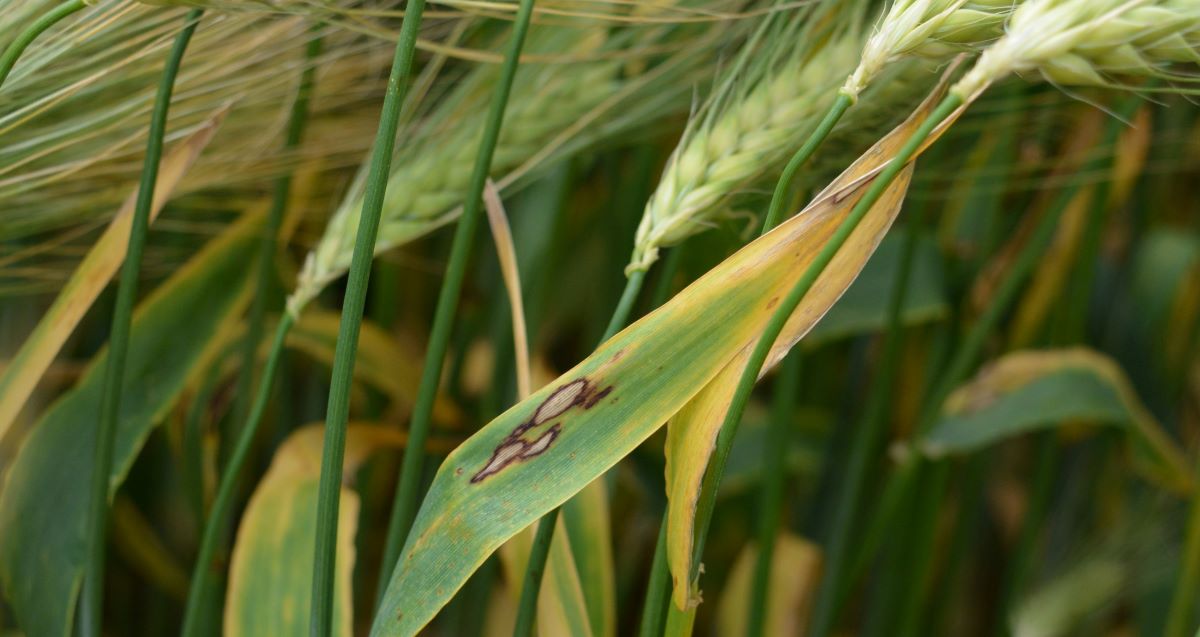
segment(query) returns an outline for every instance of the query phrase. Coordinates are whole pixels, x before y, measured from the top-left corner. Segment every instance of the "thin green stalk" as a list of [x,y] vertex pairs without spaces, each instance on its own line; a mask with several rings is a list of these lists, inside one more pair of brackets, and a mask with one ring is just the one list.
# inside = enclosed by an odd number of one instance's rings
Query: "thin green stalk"
[[841,589],[841,582],[845,575],[847,553],[850,547],[855,518],[860,506],[872,460],[878,452],[886,431],[888,408],[896,375],[898,371],[903,340],[902,310],[908,287],[920,233],[919,220],[909,229],[889,304],[883,354],[875,384],[870,392],[863,420],[853,441],[848,464],[840,477],[842,486],[835,503],[829,545],[825,549],[822,581],[819,587],[809,633],[815,637],[825,637],[831,633],[837,618],[836,592]]
[[618,303],[603,335],[600,340],[601,345],[622,329],[627,323],[635,302],[644,282],[645,270],[638,270],[631,273],[627,279],[626,284]]
[[438,298],[424,366],[409,426],[409,439],[404,451],[400,476],[391,515],[380,574],[380,591],[384,591],[411,527],[416,509],[424,459],[424,446],[429,432],[433,408],[460,294],[480,215],[483,188],[489,175],[494,153],[532,12],[533,0],[521,0],[514,22],[509,46],[490,106],[468,189],[464,194],[463,211],[456,227],[445,277]]
[[534,621],[536,616],[537,600],[560,508],[555,508],[541,518],[538,525],[524,576],[513,635],[517,637],[530,637],[533,633]]
[[[755,346],[739,381],[720,431],[710,464],[702,482],[696,517],[696,536],[694,546],[692,579],[696,578],[715,504],[717,491],[732,445],[733,439],[760,371],[785,324],[801,301],[861,221],[915,155],[920,147],[938,125],[963,103],[962,97],[951,93],[919,127],[890,162],[886,165],[816,257],[772,316]],[[672,604],[670,612],[674,614],[681,612]]]
[[223,473],[216,496],[206,521],[189,588],[181,633],[182,637],[193,637],[201,632],[205,597],[211,592],[212,580],[217,568],[213,559],[232,512],[239,474],[247,459],[271,394],[270,389],[289,330],[293,324],[294,318],[290,313],[285,313],[278,323],[269,356],[265,365],[261,381],[262,387],[256,396],[247,421],[240,434]]
[[[648,578],[639,630],[639,637],[655,637],[662,634],[667,604],[670,578],[669,569],[666,559],[666,518],[664,514],[661,524],[652,558],[650,574]],[[651,307],[657,307],[663,304],[671,294],[673,280],[682,261],[684,244],[680,244],[669,252],[659,273],[659,279],[652,294]]]
[[782,219],[783,212],[789,199],[788,195],[797,172],[807,162],[828,136],[846,111],[853,105],[855,100],[850,96],[839,92],[833,104],[806,141],[790,160],[783,170],[775,188],[768,212],[764,220],[763,233],[775,227]]
[[[275,263],[279,234],[291,189],[293,174],[289,169],[278,177],[273,185],[272,202],[259,244],[258,270],[255,290],[247,318],[247,331],[243,341],[242,364],[237,383],[233,422],[246,422],[251,407],[258,346],[262,341],[265,330],[267,301],[274,281]],[[299,147],[306,127],[316,67],[314,62],[322,51],[322,38],[316,35],[308,42],[305,53],[305,66],[291,111],[283,148],[287,152]]]
[[651,307],[656,308],[662,305],[671,295],[675,278],[681,264],[684,253],[684,243],[672,248],[663,260],[663,264],[659,269],[659,275],[651,296]]
[[1197,598],[1197,591],[1200,587],[1200,496],[1193,496],[1191,511],[1189,515],[1185,539],[1185,545],[1182,562],[1168,612],[1164,637],[1185,637],[1194,625],[1193,620]]
[[767,439],[766,456],[763,469],[763,484],[759,499],[757,537],[758,550],[752,582],[749,613],[747,620],[747,637],[758,637],[765,634],[767,600],[769,595],[771,569],[778,529],[782,515],[785,475],[785,464],[793,415],[795,411],[801,364],[800,352],[794,351],[783,362],[781,372],[775,383],[775,397]]
[[[534,542],[531,547],[526,569],[525,578],[518,604],[517,621],[514,631],[514,636],[519,637],[530,634],[535,613],[542,577],[548,557],[559,508],[555,508],[540,519]],[[617,306],[601,339],[600,345],[608,340],[625,326],[644,281],[645,270],[637,270],[630,274]],[[530,622],[527,626],[522,620]]]
[[[918,627],[926,609],[918,600],[923,600],[932,583],[934,570],[933,563],[937,560],[933,538],[937,533],[941,503],[947,498],[953,466],[948,462],[933,463],[917,463],[916,479],[919,487],[909,492],[909,508],[910,518],[904,529],[907,537],[917,538],[909,550],[901,551],[901,562],[904,566],[895,573],[904,572],[902,580],[898,579],[899,616],[896,622],[884,625],[882,634],[889,637],[893,635],[914,636],[918,634]],[[884,616],[888,618],[893,616],[890,612]]]
[[41,16],[17,36],[0,55],[0,86],[2,86],[11,72],[15,64],[28,46],[41,34],[52,26],[66,17],[84,8],[87,3],[83,0],[69,0]]
[[[353,369],[374,249],[400,116],[407,89],[426,0],[411,0],[406,8],[394,54],[369,167],[363,206],[350,265],[335,354],[327,410],[317,505],[317,523],[314,559],[310,635],[322,637],[330,635],[333,618],[333,582],[335,574],[337,525],[345,442]],[[410,440],[410,446],[423,447],[423,441]]]
[[100,634],[102,616],[109,487],[131,327],[133,309],[136,299],[139,272],[148,231],[149,219],[162,151],[168,112],[175,82],[183,56],[203,11],[195,8],[186,15],[184,28],[176,38],[160,79],[150,121],[146,153],[132,219],[127,253],[118,285],[111,327],[110,343],[99,417],[89,504],[88,531],[88,557],[80,606],[80,625],[84,636],[92,637]]
[[[1023,247],[983,313],[967,334],[946,371],[939,380],[918,421],[918,434],[924,433],[936,421],[945,400],[952,390],[964,381],[978,363],[989,335],[994,331],[1015,300],[1054,237],[1061,215],[1083,186],[1077,182],[1063,190],[1038,225],[1028,243]],[[904,581],[895,580],[894,589],[903,591],[899,629],[895,634],[916,635],[924,600],[930,581],[930,560],[916,562],[915,572],[905,574]],[[926,523],[923,531],[906,543],[905,551],[911,554],[932,554],[933,526]],[[948,468],[942,463],[934,472],[933,488],[922,491],[922,497],[941,502],[948,481]],[[913,472],[902,467],[893,479],[900,481],[899,489],[905,493],[911,492]],[[1085,174],[1100,170],[1107,159],[1101,156],[1086,163],[1079,171]],[[1104,144],[1113,143],[1123,123],[1119,118],[1108,127]],[[892,520],[880,517],[875,521],[879,528],[887,528]],[[1137,105],[1132,98],[1124,105],[1124,109],[1131,109]],[[920,464],[919,458],[908,464]]]
[[994,633],[1000,637],[1011,635],[1009,621],[1016,599],[1029,575],[1039,535],[1047,514],[1059,463],[1059,450],[1056,431],[1046,431],[1038,434],[1036,445],[1036,467],[1028,505],[1022,521],[1020,535],[1015,551],[1008,560],[1003,583],[1000,611],[997,615]]
[[[776,536],[781,518],[787,438],[791,415],[795,408],[795,391],[800,369],[800,359],[797,353],[786,360],[777,384],[777,395],[768,436],[768,455],[763,474],[763,487],[760,497],[757,537],[758,550],[752,582],[752,591],[747,627],[747,637],[756,637],[764,633],[766,616],[766,603]],[[798,171],[814,153],[854,101],[850,96],[839,93],[831,108],[807,140],[786,165],[776,185],[760,234],[765,234],[781,222],[786,204],[790,198],[791,185]]]
[[666,559],[666,547],[667,519],[664,514],[660,527],[655,547],[645,598],[639,632],[639,637],[656,637],[662,633],[668,596],[670,577],[669,569]]
[[203,428],[202,421],[209,405],[216,386],[220,378],[220,368],[225,358],[219,357],[209,367],[197,389],[184,418],[182,441],[183,452],[180,467],[181,485],[193,512],[197,535],[201,532],[205,524],[206,514],[203,479]]
[[[797,172],[807,162],[828,136],[847,109],[854,104],[854,99],[840,93],[831,108],[783,170],[775,188],[760,234],[765,234],[782,221],[785,207],[790,199],[791,186]],[[642,637],[660,634],[663,626],[662,612],[667,606],[667,579],[668,568],[666,557],[665,534],[656,545],[645,598],[641,631]],[[668,264],[664,269],[664,281],[669,284],[668,272],[674,273],[681,248],[676,248],[668,257]],[[666,288],[660,286],[655,297],[662,296],[665,301]],[[664,516],[660,535],[665,533],[666,521]]]

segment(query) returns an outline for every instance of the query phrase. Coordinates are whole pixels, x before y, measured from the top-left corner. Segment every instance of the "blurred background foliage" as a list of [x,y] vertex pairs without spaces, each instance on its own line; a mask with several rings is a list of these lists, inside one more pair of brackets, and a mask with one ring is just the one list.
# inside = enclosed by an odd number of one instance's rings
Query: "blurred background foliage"
[[[921,634],[1160,635],[1180,565],[1191,489],[1141,470],[1127,433],[1140,421],[1162,431],[1186,468],[1195,464],[1200,421],[1200,120],[1186,95],[1143,99],[1127,122],[1117,121],[1119,96],[1097,89],[1061,90],[1012,78],[986,97],[920,161],[899,223],[840,302],[800,345],[800,380],[793,389],[766,382],[757,392],[733,450],[706,553],[699,633],[735,636],[747,597],[770,407],[778,391],[796,394],[785,449],[784,535],[775,550],[770,627],[799,634],[811,610],[841,479],[876,367],[895,268],[907,237],[918,227],[916,266],[905,298],[903,359],[888,417],[888,443],[873,451],[865,505],[849,545],[867,555],[869,524],[888,467],[899,454],[930,453],[947,459],[954,477],[936,515],[937,543],[920,619]],[[279,309],[304,254],[315,244],[370,146],[398,17],[395,5],[249,2],[215,2],[184,62],[168,131],[168,149],[227,107],[225,119],[151,227],[141,287],[149,295],[267,199],[273,177],[293,171],[292,230],[276,259],[279,276],[268,307]],[[0,351],[14,354],[136,182],[154,79],[183,9],[107,0],[96,4],[35,44],[0,95]],[[709,42],[649,95],[636,93],[506,187],[504,197],[520,265],[535,377],[546,382],[585,357],[601,335],[624,286],[623,270],[642,209],[698,100],[760,12],[736,2],[645,10],[544,1],[535,21],[548,26],[590,10],[633,31],[666,28],[686,32],[639,52],[636,37],[603,53],[628,75],[698,38]],[[196,339],[171,399],[156,409],[115,498],[106,616],[109,634],[162,635],[177,630],[202,518],[235,425],[239,322],[187,317],[163,335],[163,348]],[[1112,368],[1081,363],[1074,377],[1030,372],[1019,391],[987,384],[990,365],[972,380],[986,397],[963,407],[973,418],[1026,424],[971,444],[911,439],[921,395],[955,343],[978,318],[1037,221],[1068,190],[1077,193],[1019,299],[987,341],[985,360],[995,364],[1017,350],[1086,350]],[[404,429],[451,234],[437,230],[379,256],[374,266],[351,412],[364,426]],[[454,331],[430,451],[442,455],[516,400],[510,309],[488,229],[481,227]],[[404,149],[438,142],[447,101],[471,70],[494,62],[510,5],[457,2],[436,6],[422,33],[423,82],[420,100],[406,116]],[[343,281],[327,288],[293,334],[240,499],[244,507],[290,433],[323,419]],[[618,635],[634,633],[664,498],[661,432],[609,473]],[[364,457],[350,482],[361,503],[354,521],[351,623],[363,634],[369,623],[401,441]],[[634,313],[644,312],[736,251],[756,229],[775,175],[737,194],[709,230],[676,247],[678,268],[654,271]],[[106,340],[113,292],[107,290],[87,313],[0,444],[0,481],[40,415],[79,380]],[[852,633],[889,635],[891,583],[904,568],[905,548],[885,532],[881,553],[854,587],[838,624]],[[448,635],[507,634],[495,565],[488,563],[442,614],[431,631]],[[309,132],[297,149],[283,149],[285,121],[316,19],[324,22]],[[894,120],[837,131],[800,182],[810,194],[888,129]],[[0,37],[48,3],[28,0],[4,8]],[[566,73],[596,59],[547,54],[540,62]],[[20,634],[12,605],[0,605],[0,626]],[[218,295],[190,300],[192,310],[236,300]]]

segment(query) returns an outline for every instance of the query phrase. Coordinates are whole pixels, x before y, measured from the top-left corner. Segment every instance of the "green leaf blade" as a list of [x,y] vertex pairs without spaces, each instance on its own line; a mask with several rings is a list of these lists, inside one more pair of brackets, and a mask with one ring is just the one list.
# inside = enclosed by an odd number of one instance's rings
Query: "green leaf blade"
[[[96,355],[77,385],[46,412],[17,453],[0,498],[0,577],[20,625],[31,635],[68,635],[71,629],[86,551],[85,527],[88,507],[86,483],[93,463],[93,448],[107,353],[107,348]],[[123,481],[150,432],[164,416],[210,351],[220,330],[244,305],[247,274],[254,256],[255,234],[262,216],[256,216],[241,223],[194,258],[142,303],[135,315],[109,488],[110,498]],[[191,326],[184,334],[181,325]]]

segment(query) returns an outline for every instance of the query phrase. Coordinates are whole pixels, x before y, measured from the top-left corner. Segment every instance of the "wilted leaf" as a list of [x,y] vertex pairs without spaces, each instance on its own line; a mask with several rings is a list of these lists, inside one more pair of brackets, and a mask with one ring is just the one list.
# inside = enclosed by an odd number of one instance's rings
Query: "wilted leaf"
[[[695,517],[703,480],[723,421],[756,340],[750,339],[702,390],[669,421],[666,447],[667,529],[667,554],[673,582],[673,601],[680,610],[698,603],[693,560]],[[787,354],[791,347],[813,328],[856,278],[899,212],[913,171],[911,165],[899,174],[825,269],[789,319],[771,351],[760,377]],[[815,201],[791,221],[810,220],[810,229],[797,247],[803,255],[793,267],[802,273],[866,191],[853,186],[870,182],[870,177],[895,155],[934,107],[940,91],[936,91],[907,120],[873,146],[830,185]],[[790,287],[777,288],[774,299],[786,294]]]

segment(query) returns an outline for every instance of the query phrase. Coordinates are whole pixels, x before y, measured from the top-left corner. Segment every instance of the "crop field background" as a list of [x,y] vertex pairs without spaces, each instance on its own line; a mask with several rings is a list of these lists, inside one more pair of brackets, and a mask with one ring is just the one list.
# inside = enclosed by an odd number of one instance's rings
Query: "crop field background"
[[747,636],[1193,636],[1200,620],[1200,0],[0,0],[0,635],[48,636]]

